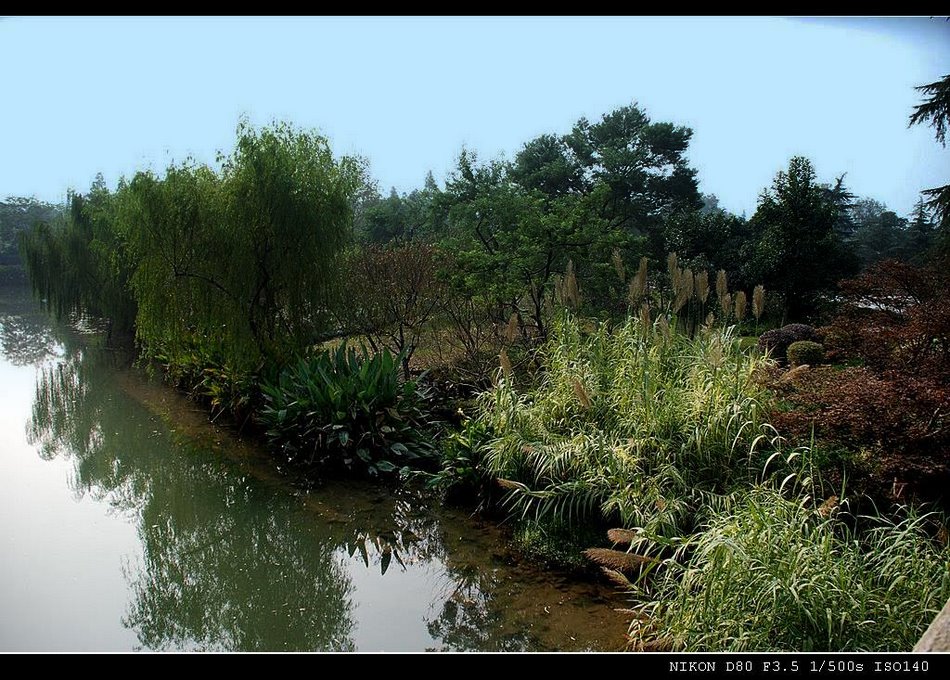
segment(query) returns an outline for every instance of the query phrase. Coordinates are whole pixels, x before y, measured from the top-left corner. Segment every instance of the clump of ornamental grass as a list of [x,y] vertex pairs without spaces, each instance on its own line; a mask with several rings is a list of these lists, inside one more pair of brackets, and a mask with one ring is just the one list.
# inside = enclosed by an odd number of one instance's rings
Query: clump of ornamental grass
[[478,416],[495,435],[484,445],[484,467],[504,482],[511,507],[523,515],[550,516],[569,523],[600,518],[621,524],[673,532],[691,527],[697,510],[737,484],[753,480],[778,441],[765,419],[765,393],[754,377],[764,359],[742,351],[730,328],[704,327],[692,338],[673,330],[665,315],[652,322],[645,305],[643,312],[613,327],[603,323],[589,332],[567,311],[554,323],[550,340],[538,353],[543,369],[534,388],[521,393],[504,374],[480,399]]
[[896,520],[848,516],[833,496],[818,507],[807,497],[787,497],[778,489],[762,485],[737,495],[712,513],[702,529],[686,539],[673,540],[640,532],[630,549],[644,550],[642,543],[657,542],[669,555],[648,578],[640,578],[634,590],[639,601],[629,635],[636,648],[664,648],[695,651],[909,651],[950,596],[950,549],[929,537],[928,526],[935,517],[906,509]]

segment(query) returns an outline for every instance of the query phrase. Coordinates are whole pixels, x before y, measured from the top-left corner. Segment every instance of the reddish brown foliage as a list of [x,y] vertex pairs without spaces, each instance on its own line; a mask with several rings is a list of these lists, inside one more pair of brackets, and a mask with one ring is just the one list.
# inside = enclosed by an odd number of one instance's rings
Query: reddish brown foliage
[[950,373],[950,267],[935,266],[925,268],[890,260],[877,263],[857,278],[842,282],[841,288],[844,298],[841,312],[830,328],[847,344],[846,351],[877,371],[894,370],[948,380]]
[[435,315],[442,301],[444,286],[438,278],[434,247],[425,243],[409,241],[385,246],[371,245],[349,253],[344,262],[345,276],[341,277],[341,289],[335,312],[340,326],[350,334],[365,336],[375,351],[383,345],[404,354],[404,367],[408,376],[409,359],[418,346],[423,333]]
[[803,443],[809,443],[813,432],[820,449],[870,453],[874,479],[863,479],[861,485],[901,499],[913,492],[932,498],[946,497],[950,482],[950,299],[947,294],[950,281],[950,267],[923,268],[888,260],[872,267],[857,278],[840,284],[844,297],[841,312],[832,325],[821,330],[831,359],[861,362],[863,367],[813,369],[771,377],[770,385],[792,409],[773,412],[773,423],[780,431]]
[[812,426],[821,439],[847,446],[875,445],[884,449],[913,450],[924,452],[945,449],[950,443],[950,388],[945,384],[929,378],[916,377],[891,371],[878,375],[864,368],[840,369],[822,368],[806,371],[782,388],[788,401],[796,406],[795,412],[776,414],[788,433],[803,436],[810,435]]
[[864,450],[871,453],[876,480],[860,480],[862,486],[875,486],[878,491],[890,496],[894,480],[911,484],[911,490],[931,498],[945,495],[950,476],[950,385],[932,378],[914,376],[894,371],[875,373],[865,368],[821,368],[802,372],[793,380],[774,384],[773,389],[780,392],[794,409],[772,413],[773,424],[782,432],[801,442],[809,442],[813,431],[820,446],[855,451]]

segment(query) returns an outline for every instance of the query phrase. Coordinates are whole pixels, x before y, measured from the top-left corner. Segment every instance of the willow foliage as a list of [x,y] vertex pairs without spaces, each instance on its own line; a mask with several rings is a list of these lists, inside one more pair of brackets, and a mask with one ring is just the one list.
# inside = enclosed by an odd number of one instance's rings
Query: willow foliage
[[332,278],[337,255],[352,235],[353,197],[363,181],[364,165],[356,158],[335,159],[326,138],[280,123],[259,130],[241,122],[234,152],[218,159],[220,167],[213,168],[190,161],[169,166],[162,177],[148,170],[120,183],[115,195],[109,193],[100,177],[86,196],[72,195],[70,215],[60,224],[40,225],[22,237],[22,249],[35,290],[60,314],[79,312],[107,316],[131,330],[133,323],[144,354],[164,356],[173,363],[196,348],[235,369],[248,369],[262,360],[282,360],[320,339],[328,324],[326,283]]
[[136,314],[136,305],[128,290],[129,264],[114,224],[114,195],[109,192],[100,175],[86,194],[70,194],[68,214],[50,223],[40,223],[20,234],[20,247],[34,291],[58,317],[87,313],[110,318],[116,330],[130,331]]
[[263,358],[282,358],[315,341],[326,327],[325,291],[337,254],[350,236],[352,217],[351,197],[363,177],[360,162],[351,158],[334,159],[326,138],[281,124],[259,130],[240,125],[235,152],[222,160],[220,172],[192,163],[173,165],[160,180],[151,173],[138,173],[119,198],[119,226],[135,266],[130,285],[140,306],[136,333],[146,352],[174,355],[197,343],[214,347],[227,362],[246,367]]

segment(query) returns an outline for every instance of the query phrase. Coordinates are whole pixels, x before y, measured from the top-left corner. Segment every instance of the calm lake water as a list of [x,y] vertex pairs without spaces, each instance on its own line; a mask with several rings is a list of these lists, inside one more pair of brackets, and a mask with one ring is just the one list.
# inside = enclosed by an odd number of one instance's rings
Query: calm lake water
[[1,285],[0,290],[0,651],[249,650],[615,650],[621,647],[627,621],[613,609],[625,606],[624,598],[606,586],[582,584],[535,567],[511,554],[498,527],[426,501],[412,490],[394,491],[359,483],[334,483],[310,489],[279,471],[264,451],[209,421],[205,413],[181,395],[124,366],[128,360],[102,348],[102,334],[92,327],[72,327],[50,320],[22,285]]

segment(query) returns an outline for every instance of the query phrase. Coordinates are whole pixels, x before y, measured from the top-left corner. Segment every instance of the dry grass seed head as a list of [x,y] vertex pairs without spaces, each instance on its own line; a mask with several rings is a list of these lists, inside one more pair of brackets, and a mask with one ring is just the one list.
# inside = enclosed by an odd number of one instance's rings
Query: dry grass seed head
[[717,297],[721,300],[728,292],[728,288],[727,275],[725,270],[720,270],[717,272],[716,287]]
[[705,304],[709,295],[709,279],[707,270],[704,270],[695,274],[695,280],[694,285],[697,297],[701,303]]
[[740,291],[736,294],[735,303],[735,316],[737,320],[741,322],[745,318],[747,303],[747,298],[744,291]]
[[760,284],[755,287],[753,293],[753,314],[756,320],[760,318],[764,310],[765,302],[765,290],[763,285]]
[[619,250],[615,248],[612,252],[612,256],[611,259],[614,269],[622,283],[626,281],[626,274],[623,260]]

